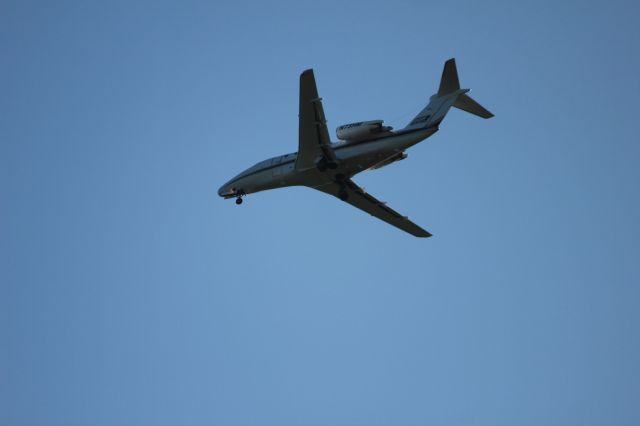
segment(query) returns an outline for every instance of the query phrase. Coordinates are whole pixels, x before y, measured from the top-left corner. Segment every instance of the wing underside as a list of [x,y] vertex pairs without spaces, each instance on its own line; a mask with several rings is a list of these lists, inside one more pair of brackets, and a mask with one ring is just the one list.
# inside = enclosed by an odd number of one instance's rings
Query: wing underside
[[317,159],[323,157],[330,161],[335,161],[335,155],[332,150],[321,98],[318,95],[314,74],[312,69],[307,69],[300,76],[299,133],[299,145],[298,156],[296,162],[296,170],[303,170],[315,167]]
[[423,229],[408,219],[386,205],[386,203],[380,201],[367,193],[350,179],[348,179],[341,185],[334,182],[313,188],[334,196],[350,204],[355,207],[364,211],[404,231],[417,237],[430,237],[432,234]]

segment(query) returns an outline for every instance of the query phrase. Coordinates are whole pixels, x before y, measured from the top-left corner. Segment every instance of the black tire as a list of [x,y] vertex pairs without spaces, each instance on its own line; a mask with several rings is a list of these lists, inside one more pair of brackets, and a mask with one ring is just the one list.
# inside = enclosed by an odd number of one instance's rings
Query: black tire
[[326,171],[327,167],[327,164],[325,159],[323,158],[317,163],[317,167],[320,172],[322,172]]
[[241,197],[237,197],[239,198],[236,198],[235,203],[238,205],[242,204],[243,200]]

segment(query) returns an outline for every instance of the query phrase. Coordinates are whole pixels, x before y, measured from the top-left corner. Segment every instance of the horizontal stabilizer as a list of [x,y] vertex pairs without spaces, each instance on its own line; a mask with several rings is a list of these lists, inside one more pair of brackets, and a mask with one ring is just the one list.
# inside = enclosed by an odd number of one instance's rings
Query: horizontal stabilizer
[[461,94],[456,100],[453,106],[457,108],[486,119],[493,117],[494,115],[466,94]]

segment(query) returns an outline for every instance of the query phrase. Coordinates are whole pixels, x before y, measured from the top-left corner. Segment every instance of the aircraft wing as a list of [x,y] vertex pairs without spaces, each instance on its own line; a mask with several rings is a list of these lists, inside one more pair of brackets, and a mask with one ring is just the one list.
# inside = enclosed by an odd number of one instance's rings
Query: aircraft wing
[[[428,232],[409,220],[406,216],[402,216],[397,212],[367,193],[350,179],[344,182],[344,190],[347,196],[345,201],[353,206],[362,210],[396,227],[417,237],[429,237],[433,235]],[[343,188],[340,184],[332,183],[313,188],[329,194],[341,199],[340,194]]]
[[312,69],[307,69],[300,75],[299,120],[299,146],[298,155],[295,166],[297,170],[302,170],[312,168],[316,166],[316,161],[318,157],[323,157],[330,161],[335,162],[335,155],[330,145],[331,144],[322,104],[322,100],[318,95],[314,74]]

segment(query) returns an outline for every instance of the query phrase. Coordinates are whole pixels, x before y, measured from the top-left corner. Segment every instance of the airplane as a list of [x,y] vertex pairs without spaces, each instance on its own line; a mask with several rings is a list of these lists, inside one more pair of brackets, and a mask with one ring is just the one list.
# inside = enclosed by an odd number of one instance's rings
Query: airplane
[[352,180],[353,176],[365,170],[379,169],[392,163],[407,158],[406,150],[436,133],[449,108],[454,107],[486,119],[493,117],[492,113],[476,102],[467,94],[471,89],[460,89],[455,57],[445,62],[438,92],[430,97],[429,102],[409,124],[402,129],[395,131],[381,120],[362,121],[339,126],[335,131],[340,142],[331,143],[326,121],[322,101],[318,94],[313,69],[306,69],[300,76],[299,113],[299,152],[273,157],[260,162],[240,173],[219,188],[218,195],[226,199],[235,198],[237,204],[241,204],[245,195],[261,191],[291,186],[305,186],[329,194],[390,224],[416,237],[431,237],[430,233],[389,207],[366,192]]

